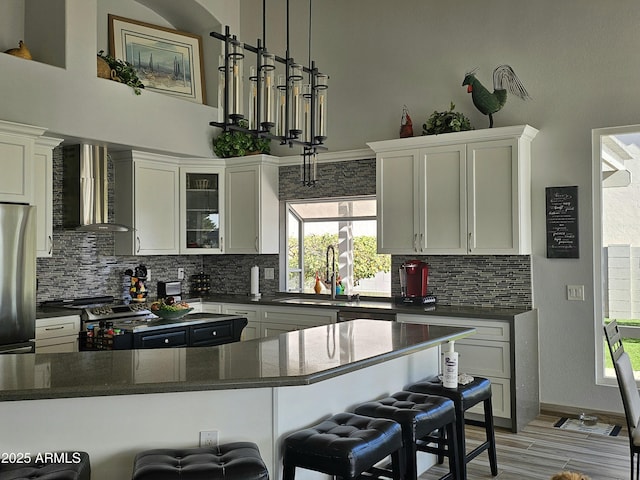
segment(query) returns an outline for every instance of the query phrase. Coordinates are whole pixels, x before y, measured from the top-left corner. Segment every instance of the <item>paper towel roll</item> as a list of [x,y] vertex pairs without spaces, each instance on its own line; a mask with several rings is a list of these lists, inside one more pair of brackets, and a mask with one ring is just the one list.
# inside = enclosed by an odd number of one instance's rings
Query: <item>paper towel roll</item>
[[259,267],[254,265],[251,269],[251,279],[250,294],[253,296],[258,296],[259,294]]

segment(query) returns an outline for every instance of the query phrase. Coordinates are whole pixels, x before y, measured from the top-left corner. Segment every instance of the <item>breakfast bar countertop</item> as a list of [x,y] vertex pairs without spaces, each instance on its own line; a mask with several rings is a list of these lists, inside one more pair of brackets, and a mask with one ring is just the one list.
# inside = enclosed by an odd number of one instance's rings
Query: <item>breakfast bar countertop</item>
[[0,356],[0,401],[141,394],[306,385],[318,382],[430,348],[471,335],[476,331],[472,328],[438,326],[370,320],[355,320],[300,330],[271,337],[208,347],[100,351],[68,353],[8,355]]

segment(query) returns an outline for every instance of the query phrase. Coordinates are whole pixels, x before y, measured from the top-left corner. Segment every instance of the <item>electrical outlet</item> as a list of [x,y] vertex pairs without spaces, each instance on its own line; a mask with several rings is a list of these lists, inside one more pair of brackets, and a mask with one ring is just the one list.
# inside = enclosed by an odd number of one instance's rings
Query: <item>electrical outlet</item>
[[177,274],[178,280],[183,280],[184,278],[184,268],[181,267],[177,269]]
[[146,282],[150,283],[151,281],[151,273],[149,268],[147,268],[147,271]]
[[578,301],[584,301],[584,285],[567,285],[567,300]]
[[211,448],[218,446],[218,431],[200,431],[200,442],[199,447]]
[[264,271],[264,278],[267,280],[273,280],[274,278],[274,268],[265,268]]

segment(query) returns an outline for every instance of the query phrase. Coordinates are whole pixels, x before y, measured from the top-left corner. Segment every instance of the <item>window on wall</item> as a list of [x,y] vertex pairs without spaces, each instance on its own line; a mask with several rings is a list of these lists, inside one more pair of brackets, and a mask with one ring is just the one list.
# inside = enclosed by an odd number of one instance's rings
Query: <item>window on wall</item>
[[[335,253],[335,270],[344,293],[377,296],[391,296],[391,282],[390,278],[391,256],[377,253],[377,239],[376,196],[357,197],[291,201],[286,204],[287,219],[286,278],[286,290],[290,292],[313,293],[317,276],[322,282],[327,280],[327,253],[330,271],[333,254],[327,247],[332,246]],[[322,293],[330,293],[329,289],[323,285]]]
[[595,192],[594,205],[600,205],[600,209],[594,209],[595,224],[601,227],[595,229],[595,260],[596,272],[594,285],[596,292],[595,298],[597,342],[596,351],[598,378],[602,383],[612,383],[615,378],[612,362],[604,338],[602,325],[613,319],[617,320],[622,334],[625,350],[629,353],[637,380],[640,380],[640,210],[640,126],[597,130],[594,135],[594,155],[599,155],[594,163]]

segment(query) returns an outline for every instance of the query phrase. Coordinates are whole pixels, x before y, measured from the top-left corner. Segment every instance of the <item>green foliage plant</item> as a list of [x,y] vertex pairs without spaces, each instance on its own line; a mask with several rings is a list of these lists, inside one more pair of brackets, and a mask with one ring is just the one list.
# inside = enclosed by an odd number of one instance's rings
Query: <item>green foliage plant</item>
[[136,95],[140,95],[144,86],[138,77],[133,65],[128,62],[115,58],[109,55],[105,55],[103,50],[100,50],[97,55],[107,62],[112,71],[112,80],[118,81],[131,87]]
[[[223,158],[238,157],[258,153],[270,154],[270,140],[265,138],[260,138],[245,132],[234,130],[224,131],[213,140],[213,148],[214,152],[218,157]],[[243,128],[248,128],[248,122],[240,119],[239,126]]]
[[450,110],[441,112],[435,111],[432,114],[423,125],[423,135],[431,135],[445,133],[464,131],[473,129],[469,119],[462,112],[455,112],[455,105],[452,101],[450,104]]

